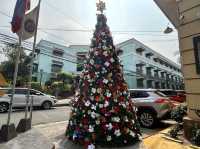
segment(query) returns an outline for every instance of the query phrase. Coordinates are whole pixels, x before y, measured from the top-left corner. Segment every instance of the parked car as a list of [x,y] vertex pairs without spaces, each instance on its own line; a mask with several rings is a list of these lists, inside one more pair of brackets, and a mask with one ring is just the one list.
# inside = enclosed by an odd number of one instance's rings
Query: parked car
[[[50,109],[57,101],[54,96],[52,96],[48,95],[36,90],[32,89],[30,91],[30,96],[34,97],[33,98],[33,106],[36,107],[42,107],[44,109]],[[16,88],[15,91],[13,102],[13,108],[18,108],[25,107],[26,105],[27,93],[28,89],[26,88]],[[8,111],[11,97],[11,88],[0,88],[0,112],[6,112]]]
[[177,90],[176,92],[176,90],[168,89],[159,89],[159,91],[166,95],[168,97],[172,100],[178,102],[185,102],[186,100],[186,98],[185,91],[181,90]]
[[149,128],[153,128],[158,122],[158,121],[167,117],[171,111],[173,107],[173,106],[170,100],[163,94],[157,90],[153,89],[130,89],[130,95],[132,100],[134,104],[137,108],[137,113],[140,124],[144,127]]

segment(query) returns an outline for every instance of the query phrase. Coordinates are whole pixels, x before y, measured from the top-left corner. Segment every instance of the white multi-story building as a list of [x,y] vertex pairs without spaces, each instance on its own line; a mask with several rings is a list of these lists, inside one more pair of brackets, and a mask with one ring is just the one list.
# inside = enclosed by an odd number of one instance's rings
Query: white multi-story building
[[[117,45],[116,47],[121,49],[123,52],[120,56],[123,66],[124,76],[130,88],[162,88],[183,89],[183,80],[181,71],[180,66],[165,57],[153,50],[133,38],[133,39],[128,40]],[[50,79],[55,78],[57,73],[61,71],[75,73],[73,74],[78,74],[82,71],[83,67],[82,63],[83,63],[85,56],[89,50],[89,45],[78,45],[64,46],[53,43],[48,41],[43,40],[37,45],[38,53],[34,65],[35,66],[33,78],[38,81],[44,83]]]

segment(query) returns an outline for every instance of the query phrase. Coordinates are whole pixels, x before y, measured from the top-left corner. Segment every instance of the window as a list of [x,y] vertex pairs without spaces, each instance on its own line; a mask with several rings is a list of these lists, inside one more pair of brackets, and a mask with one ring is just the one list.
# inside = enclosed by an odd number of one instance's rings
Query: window
[[144,49],[142,48],[137,48],[136,51],[137,54],[142,56],[143,54]]
[[30,90],[30,94],[33,95],[42,95],[42,93],[32,90]]
[[85,58],[86,60],[86,56],[87,52],[78,52],[77,55],[77,71],[82,71],[84,68],[84,63],[83,65]]
[[38,71],[38,64],[34,63],[33,66],[33,73],[39,72]]
[[144,79],[137,79],[137,87],[139,88],[143,88],[144,87],[143,80]]
[[163,94],[169,97],[174,96],[176,96],[178,94],[174,91],[161,91]]
[[62,71],[63,63],[63,62],[53,60],[52,62],[53,64],[52,65],[51,72],[57,73]]
[[137,74],[143,74],[143,67],[141,66],[137,66],[136,64],[136,70]]
[[143,91],[132,91],[130,94],[131,97],[134,98],[144,98],[149,97],[149,94],[147,92]]
[[153,88],[152,80],[147,80],[147,88]]
[[52,65],[51,72],[57,73],[62,71],[62,66],[58,65]]
[[148,54],[147,52],[145,56],[150,59],[152,55],[153,57],[154,54],[150,52]]
[[27,94],[27,90],[25,89],[15,89],[15,94],[21,94],[26,95]]
[[148,76],[152,76],[151,67],[147,67],[146,70],[147,77]]
[[158,62],[158,58],[156,58],[152,59],[156,62]]
[[161,92],[157,91],[155,91],[156,94],[162,97],[166,97],[166,95]]
[[57,48],[53,50],[53,55],[57,56],[62,57],[64,53],[61,49],[57,49]]
[[164,78],[165,77],[164,72],[161,72],[161,78]]
[[158,70],[154,70],[154,76],[157,78],[159,78],[159,75]]

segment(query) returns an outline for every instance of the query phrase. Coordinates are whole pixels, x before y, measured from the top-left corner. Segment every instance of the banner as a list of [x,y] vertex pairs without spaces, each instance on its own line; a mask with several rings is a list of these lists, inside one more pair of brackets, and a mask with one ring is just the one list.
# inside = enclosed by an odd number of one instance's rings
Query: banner
[[20,36],[22,40],[26,40],[34,36],[35,32],[37,28],[37,20],[39,8],[38,6],[36,7],[31,11],[25,14],[21,29],[20,30],[17,34],[19,35],[17,36]]

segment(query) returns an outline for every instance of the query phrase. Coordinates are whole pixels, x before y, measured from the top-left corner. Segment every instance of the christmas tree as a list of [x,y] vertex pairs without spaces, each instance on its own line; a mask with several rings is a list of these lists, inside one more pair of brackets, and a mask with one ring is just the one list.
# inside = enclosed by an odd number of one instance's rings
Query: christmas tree
[[84,69],[80,77],[79,88],[79,94],[73,102],[72,111],[70,117],[69,123],[66,132],[66,134],[70,140],[83,144],[87,148],[92,148],[96,145],[122,146],[134,143],[139,140],[140,132],[134,106],[130,99],[127,85],[124,79],[123,74],[122,66],[118,57],[109,28],[107,25],[107,20],[103,12],[105,8],[105,3],[101,1],[96,5],[98,9],[101,13],[97,14],[97,22],[96,29],[93,35],[91,43],[91,48],[89,52],[87,60],[84,65]]

